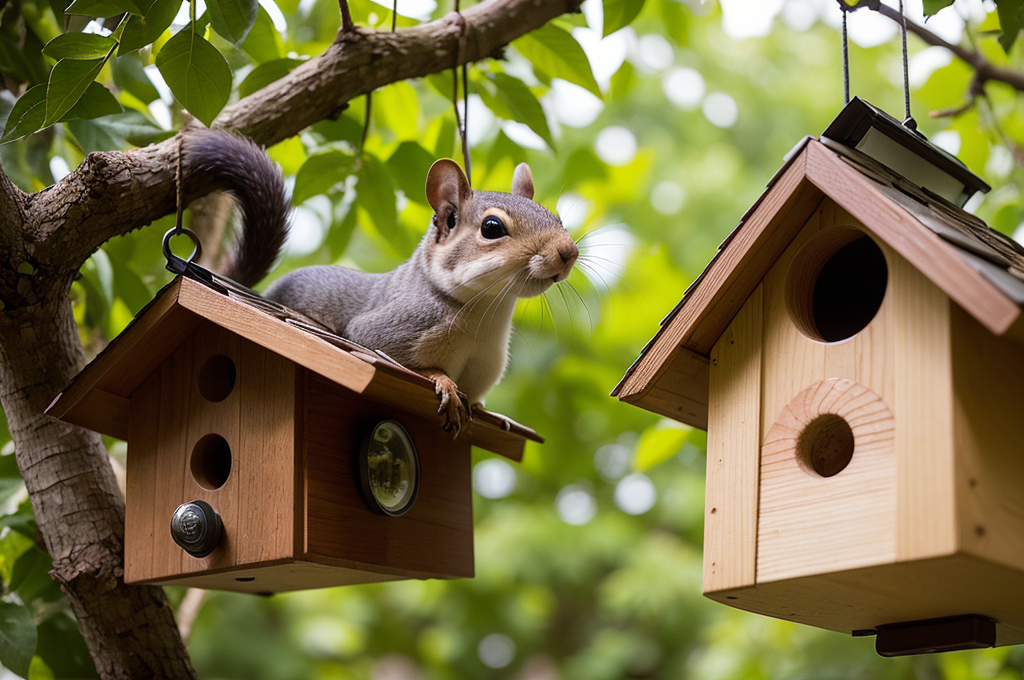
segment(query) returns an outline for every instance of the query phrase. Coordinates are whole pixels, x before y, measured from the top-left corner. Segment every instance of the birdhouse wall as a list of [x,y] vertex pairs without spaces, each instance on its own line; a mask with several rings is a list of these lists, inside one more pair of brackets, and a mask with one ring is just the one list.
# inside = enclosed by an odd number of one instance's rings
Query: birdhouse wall
[[[125,580],[131,583],[159,581],[183,575],[217,572],[243,565],[259,565],[292,558],[299,533],[296,488],[294,365],[289,361],[211,323],[205,322],[132,394],[128,453]],[[220,546],[206,558],[193,558],[172,541],[169,529],[171,516],[180,503],[201,499],[211,504],[221,516],[225,530]]]
[[[470,444],[452,438],[439,427],[437,420],[420,417],[341,390],[320,376],[304,371],[302,378],[302,468],[305,472],[306,514],[303,558],[333,565],[363,569],[391,575],[420,578],[472,577],[474,573],[472,530],[472,498]],[[419,493],[412,508],[398,519],[374,513],[360,495],[354,455],[364,434],[382,419],[395,419],[405,427],[417,448],[421,472]]]
[[1024,423],[1024,347],[1011,340],[994,336],[957,305],[952,305],[952,338],[954,394],[954,425],[956,456],[956,500],[959,541],[962,551],[1024,572]]
[[[800,281],[816,272],[814,253],[830,253],[868,230],[826,198],[720,337],[711,354],[704,588],[710,598],[743,609],[838,631],[871,630],[880,625],[972,614],[997,620],[997,645],[1024,643],[1024,458],[1019,454],[1024,440],[1024,382],[1006,377],[1024,373],[1024,353],[1013,341],[993,336],[892,249],[876,240],[886,263],[886,288],[878,310],[861,331],[843,340],[827,341],[808,331],[799,304]],[[824,477],[801,445],[801,434],[817,442],[812,422],[824,416],[847,423],[854,444],[848,466]]]
[[[953,477],[948,299],[894,251],[879,243],[888,269],[884,298],[870,322],[852,337],[832,343],[812,336],[800,324],[799,295],[794,295],[817,270],[820,260],[868,231],[826,198],[746,303],[711,353],[708,485],[705,550],[705,590],[709,592],[745,585],[950,553],[956,546],[952,501]],[[796,451],[801,434],[827,418],[846,422],[855,452],[847,467],[829,478],[813,471]]]

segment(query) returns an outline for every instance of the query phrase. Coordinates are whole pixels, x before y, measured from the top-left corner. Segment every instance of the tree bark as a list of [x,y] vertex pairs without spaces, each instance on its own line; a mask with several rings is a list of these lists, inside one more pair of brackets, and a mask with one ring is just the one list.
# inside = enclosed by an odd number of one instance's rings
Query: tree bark
[[[104,241],[145,225],[175,209],[174,171],[178,137],[134,151],[90,154],[80,167],[53,186],[29,196],[18,189],[0,169],[0,404],[7,416],[19,466],[29,492],[38,526],[55,565],[52,574],[68,596],[101,678],[193,678],[194,672],[162,588],[126,586],[123,581],[123,540],[125,505],[98,434],[48,418],[42,412],[82,366],[83,354],[69,298],[70,286],[79,267]],[[374,33],[358,28],[342,32],[327,51],[280,80],[223,111],[215,123],[270,145],[293,135],[313,123],[336,114],[348,100],[389,83],[433,73],[496,54],[502,46],[565,12],[578,10],[579,0],[487,0],[463,13],[394,33]],[[218,188],[205,178],[191,177],[183,183],[186,201]]]

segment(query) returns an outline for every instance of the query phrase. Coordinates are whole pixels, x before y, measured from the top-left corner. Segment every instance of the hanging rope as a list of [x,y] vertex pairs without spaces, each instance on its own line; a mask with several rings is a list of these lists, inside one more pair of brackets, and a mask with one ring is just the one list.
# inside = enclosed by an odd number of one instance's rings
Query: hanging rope
[[466,37],[466,24],[460,10],[460,0],[454,0],[454,12],[458,15],[458,19],[460,31],[458,47],[454,66],[452,72],[452,101],[456,119],[456,123],[463,154],[465,173],[471,185],[471,170],[470,153],[467,139],[468,121],[468,100],[469,96],[468,83],[468,64],[462,64],[463,106],[463,111],[461,117],[458,105],[458,74],[459,64],[462,60]]
[[911,114],[909,77],[906,16],[905,17],[903,0],[899,0],[899,8],[902,39],[902,49],[904,88],[905,114],[904,126],[916,131],[917,125]]
[[842,20],[843,65],[844,87],[844,106],[850,103],[850,88],[849,65],[848,43],[847,16],[848,12],[845,3],[840,2],[841,7],[843,7]]
[[[181,274],[187,269],[188,265],[198,260],[202,252],[201,242],[197,234],[190,230],[183,227],[183,212],[184,208],[181,172],[182,168],[183,146],[183,134],[179,133],[178,138],[176,167],[175,174],[176,196],[176,223],[174,227],[166,232],[162,241],[162,249],[167,261],[167,269],[177,274]],[[193,243],[193,250],[187,259],[180,258],[173,254],[170,247],[170,239],[182,235],[188,236]]]

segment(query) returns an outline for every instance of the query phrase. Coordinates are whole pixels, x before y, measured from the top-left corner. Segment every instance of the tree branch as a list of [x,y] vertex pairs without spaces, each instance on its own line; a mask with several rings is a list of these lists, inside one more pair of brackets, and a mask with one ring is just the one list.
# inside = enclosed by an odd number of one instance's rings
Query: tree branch
[[[983,84],[987,81],[997,81],[1005,83],[1017,90],[1024,92],[1024,74],[1007,69],[993,64],[980,53],[949,42],[921,25],[907,19],[906,24],[908,31],[916,35],[929,45],[941,47],[949,51],[976,70],[976,80]],[[883,15],[899,23],[902,21],[898,10],[885,4],[880,4],[878,11]]]
[[[579,0],[487,0],[459,14],[452,13],[436,21],[393,33],[373,32],[357,27],[349,32],[341,31],[329,50],[295,69],[288,75],[222,111],[213,126],[235,130],[269,147],[336,113],[348,101],[391,83],[441,72],[462,63],[482,60],[496,53],[508,43],[564,13],[578,10]],[[30,197],[30,223],[36,225],[34,232],[27,235],[51,261],[76,270],[104,241],[145,225],[174,210],[173,167],[179,140],[175,137],[158,144],[128,152],[92,153],[81,166],[55,185]],[[192,200],[217,188],[203,178],[189,177],[184,186],[185,200]]]

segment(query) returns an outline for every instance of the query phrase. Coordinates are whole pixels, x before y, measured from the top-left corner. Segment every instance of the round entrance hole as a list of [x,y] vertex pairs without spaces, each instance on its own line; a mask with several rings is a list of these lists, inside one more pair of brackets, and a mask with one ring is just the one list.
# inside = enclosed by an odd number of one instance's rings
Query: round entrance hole
[[877,313],[884,299],[888,280],[888,271],[884,253],[870,237],[854,229],[836,229],[824,232],[807,243],[794,260],[787,282],[787,301],[791,316],[801,332],[813,339],[826,342],[837,342],[854,336],[868,325]]
[[797,444],[797,455],[804,466],[822,477],[831,477],[841,472],[851,461],[855,446],[854,436],[850,427],[846,420],[836,414],[822,414],[810,422],[800,434]]
[[231,454],[230,447],[225,439],[220,435],[211,433],[201,438],[194,447],[190,458],[190,468],[192,476],[198,485],[207,490],[214,490],[223,486],[228,479],[231,469]]
[[221,402],[230,395],[235,385],[237,373],[235,364],[231,358],[222,354],[218,354],[211,357],[204,363],[199,372],[197,384],[200,394],[210,402]]

